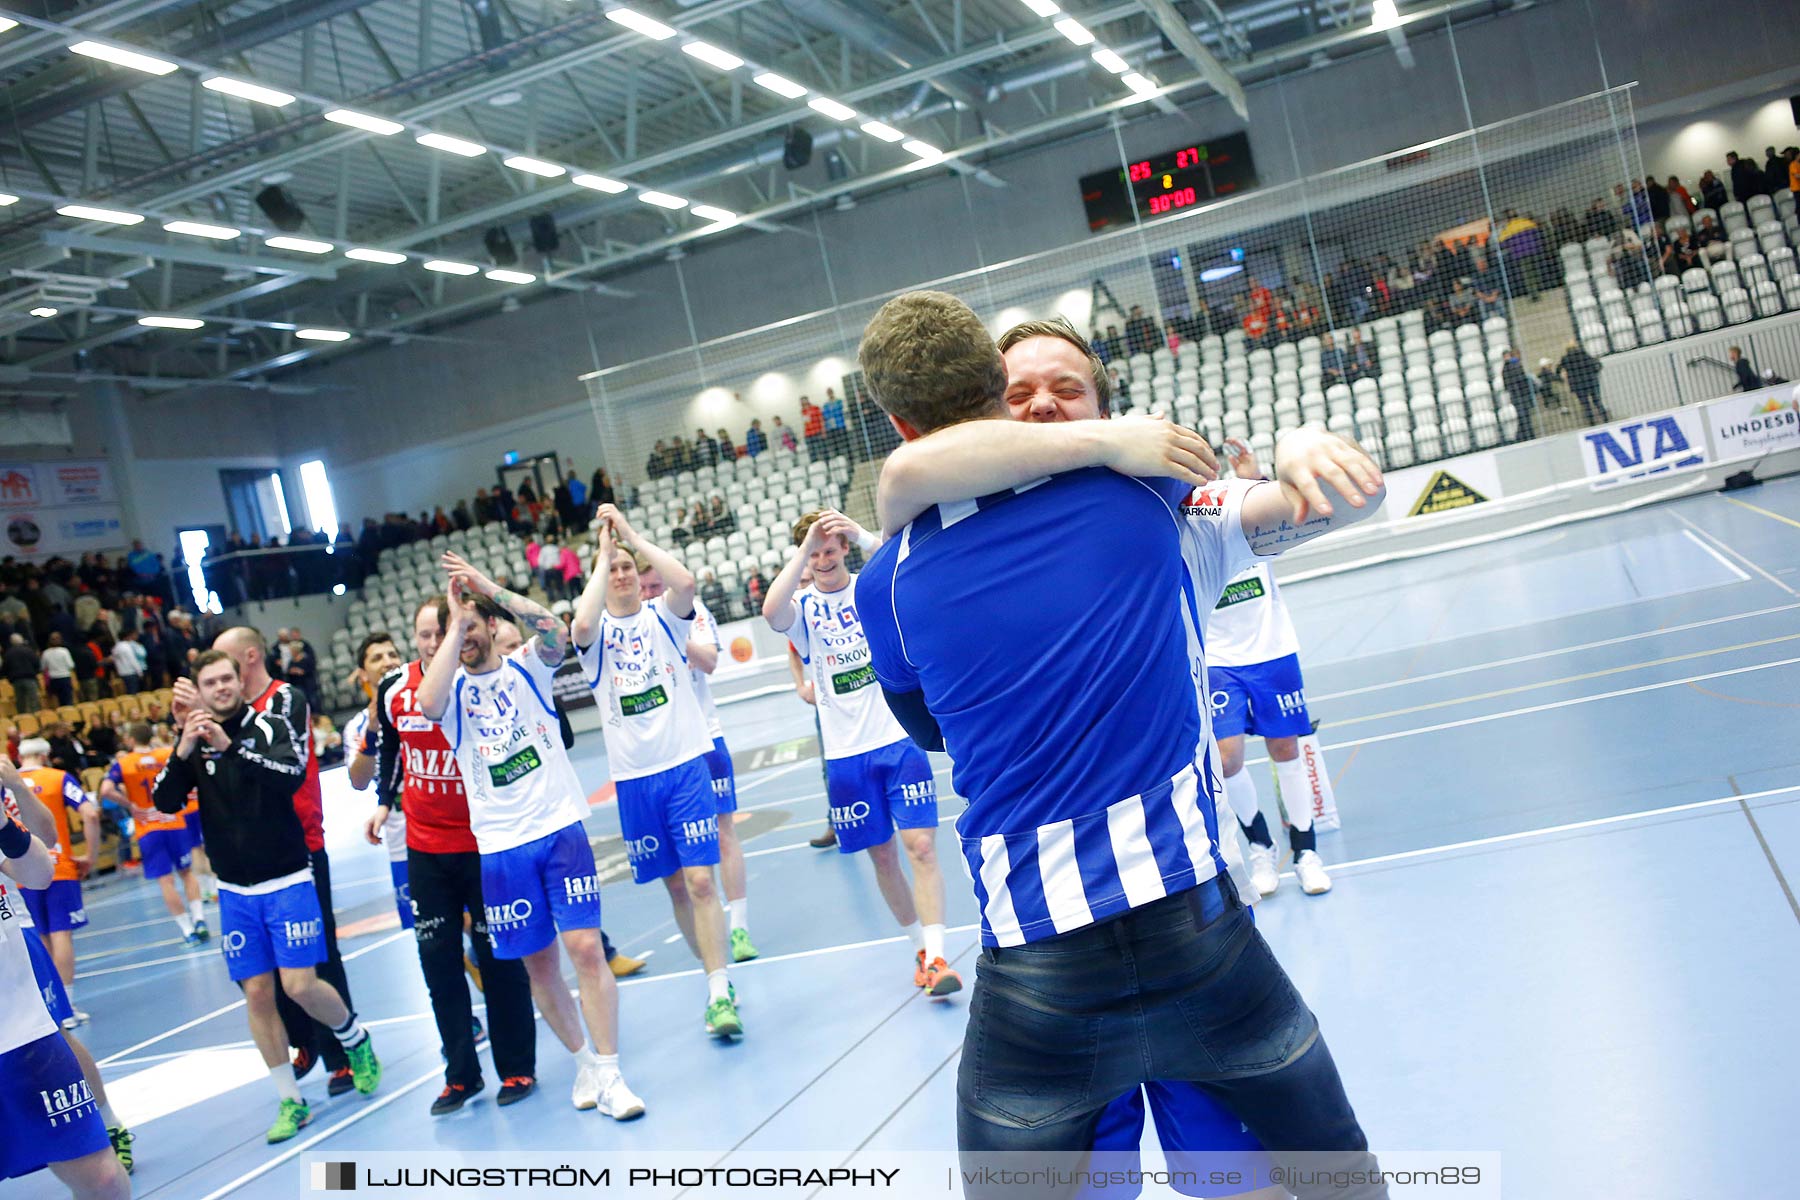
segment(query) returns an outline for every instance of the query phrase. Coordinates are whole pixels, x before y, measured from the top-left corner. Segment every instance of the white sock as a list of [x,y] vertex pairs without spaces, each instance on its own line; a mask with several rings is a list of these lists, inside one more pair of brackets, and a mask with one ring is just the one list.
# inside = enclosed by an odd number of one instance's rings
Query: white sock
[[1254,779],[1247,769],[1240,767],[1238,773],[1224,778],[1226,796],[1238,820],[1245,825],[1253,823],[1259,810],[1258,792]]
[[356,1048],[368,1039],[368,1034],[354,1013],[350,1012],[343,1025],[332,1030],[333,1034],[345,1050]]
[[922,928],[924,947],[927,964],[945,957],[945,926],[941,923],[925,925]]
[[300,1101],[301,1097],[291,1064],[285,1062],[267,1069],[280,1099]]
[[103,1100],[98,1107],[104,1124],[109,1129],[118,1127],[122,1125],[108,1102]]
[[602,1061],[589,1041],[573,1053],[578,1067],[598,1067]]
[[194,930],[194,918],[184,912],[174,917],[184,937],[193,935]]
[[925,949],[925,936],[921,924],[916,921],[903,927],[903,931],[910,940],[915,952]]
[[603,1084],[609,1079],[620,1075],[619,1056],[615,1054],[595,1056],[599,1071],[601,1080]]
[[726,970],[721,969],[708,973],[707,978],[709,997],[709,1003],[729,997],[729,982]]
[[740,898],[727,901],[727,908],[729,916],[729,929],[733,930],[742,929],[747,929],[747,898]]
[[1297,758],[1291,761],[1274,763],[1274,769],[1289,823],[1293,829],[1303,832],[1312,829],[1312,789],[1303,759]]
[[187,909],[188,915],[191,920],[195,922],[199,922],[204,920],[204,906],[202,900],[196,899],[188,902]]

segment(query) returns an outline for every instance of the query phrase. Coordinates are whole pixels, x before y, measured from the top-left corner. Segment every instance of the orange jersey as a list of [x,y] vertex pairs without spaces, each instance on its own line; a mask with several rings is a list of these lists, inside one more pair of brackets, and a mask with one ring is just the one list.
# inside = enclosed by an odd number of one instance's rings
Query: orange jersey
[[[122,752],[109,769],[108,775],[123,791],[127,805],[134,810],[156,811],[152,796],[155,781],[164,768],[171,752],[167,747]],[[135,818],[138,833],[179,830],[186,827],[183,813],[168,815],[158,813],[150,819]]]
[[69,817],[70,809],[77,810],[89,800],[75,776],[56,768],[44,767],[22,771],[21,775],[48,810],[56,826],[57,844],[50,847],[54,863],[53,881],[78,880],[79,874],[73,861]]

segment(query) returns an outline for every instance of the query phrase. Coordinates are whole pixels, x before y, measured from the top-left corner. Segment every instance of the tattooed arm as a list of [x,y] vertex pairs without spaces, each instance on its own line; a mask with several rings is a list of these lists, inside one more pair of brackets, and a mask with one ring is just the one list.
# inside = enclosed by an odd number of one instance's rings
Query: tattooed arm
[[1385,498],[1385,485],[1374,461],[1355,443],[1323,429],[1309,426],[1288,432],[1276,446],[1275,486],[1252,489],[1242,502],[1242,527],[1253,551],[1260,556],[1275,555],[1332,530],[1360,521],[1375,512]]
[[559,666],[567,656],[570,640],[568,628],[563,619],[521,593],[503,588],[456,554],[446,552],[441,561],[452,580],[461,580],[464,587],[470,592],[490,598],[517,618],[529,633],[537,635],[537,653],[545,664],[552,667]]

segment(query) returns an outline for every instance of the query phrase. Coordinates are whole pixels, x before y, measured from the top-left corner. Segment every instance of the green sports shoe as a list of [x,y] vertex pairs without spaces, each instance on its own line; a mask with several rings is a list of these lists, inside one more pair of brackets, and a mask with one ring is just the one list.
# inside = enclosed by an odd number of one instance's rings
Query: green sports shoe
[[706,1009],[705,1022],[706,1031],[713,1036],[726,1039],[743,1036],[743,1027],[732,1000],[728,998],[721,998],[711,1001]]
[[372,1038],[366,1037],[356,1048],[346,1050],[353,1077],[355,1089],[361,1094],[368,1095],[374,1092],[379,1085],[382,1075],[381,1065],[373,1049]]
[[759,953],[751,941],[747,930],[741,927],[730,930],[730,948],[733,962],[742,962],[757,958]]
[[290,1139],[297,1135],[300,1129],[311,1122],[312,1116],[310,1109],[304,1102],[283,1098],[281,1102],[277,1118],[266,1132],[266,1141],[271,1144],[282,1142]]
[[134,1159],[132,1150],[133,1136],[128,1129],[122,1126],[108,1127],[109,1140],[117,1158],[128,1175],[134,1172]]

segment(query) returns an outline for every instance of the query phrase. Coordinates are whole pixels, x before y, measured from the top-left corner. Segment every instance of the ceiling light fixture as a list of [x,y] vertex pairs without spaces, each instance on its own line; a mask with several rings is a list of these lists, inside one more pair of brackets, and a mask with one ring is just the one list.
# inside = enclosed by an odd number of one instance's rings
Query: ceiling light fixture
[[728,223],[735,222],[738,218],[736,213],[715,206],[703,204],[694,204],[690,210],[693,215],[707,221],[721,223]]
[[1058,5],[1048,0],[1021,0],[1025,5],[1038,16],[1047,18],[1057,16],[1061,11]]
[[330,251],[335,247],[329,242],[284,236],[275,236],[265,239],[265,244],[273,248],[309,254],[322,254]]
[[423,264],[425,269],[436,272],[462,276],[472,275],[478,273],[480,269],[477,265],[447,260],[432,260]]
[[324,119],[335,123],[356,128],[382,136],[390,136],[400,132],[405,128],[402,123],[383,118],[346,109],[334,109],[323,114]]
[[164,222],[162,228],[168,232],[218,240],[229,240],[241,236],[241,231],[236,228],[182,220]]
[[352,335],[346,331],[333,329],[313,328],[304,328],[295,331],[294,337],[304,340],[328,342],[341,342],[349,340]]
[[1371,13],[1371,26],[1374,30],[1381,31],[1396,28],[1401,24],[1395,0],[1374,0]]
[[28,310],[31,316],[42,319],[53,317],[58,314],[58,309],[48,306],[41,306]]
[[809,107],[835,120],[842,121],[850,121],[856,118],[856,112],[848,106],[828,97],[816,97],[809,101]]
[[346,257],[356,260],[389,265],[397,265],[406,261],[408,256],[403,253],[378,249],[357,247],[346,251]]
[[160,76],[170,74],[178,69],[176,64],[109,44],[91,41],[82,41],[68,47],[72,53],[113,63]]
[[672,210],[686,208],[689,202],[685,199],[670,194],[652,190],[647,190],[640,193],[638,199],[646,203],[659,207]]
[[572,177],[571,182],[576,185],[609,194],[619,194],[629,190],[629,185],[605,177],[589,174],[581,174]]
[[420,145],[466,157],[473,157],[485,153],[486,148],[480,144],[438,133],[426,133],[417,136],[415,140]]
[[142,326],[154,328],[188,330],[200,329],[206,323],[198,318],[152,315],[146,315],[139,318],[137,323]]
[[926,143],[916,140],[907,140],[902,148],[920,158],[927,161],[937,161],[945,157],[944,152]]
[[676,30],[671,27],[629,8],[619,7],[608,10],[605,14],[608,19],[646,37],[659,41],[666,40],[675,36]]
[[62,215],[75,218],[99,221],[128,226],[140,224],[145,218],[141,215],[129,212],[72,204],[59,207],[56,211]]
[[1092,44],[1095,40],[1094,35],[1077,20],[1071,17],[1064,17],[1054,21],[1054,27],[1064,35],[1069,41],[1078,46],[1084,46]]
[[862,131],[886,142],[892,143],[899,142],[905,139],[904,133],[888,125],[878,121],[864,122],[860,127]]
[[503,159],[504,164],[517,170],[548,178],[555,178],[567,174],[567,169],[557,164],[521,155],[514,155]]
[[721,70],[728,71],[734,70],[743,65],[743,59],[727,51],[702,41],[694,41],[683,44],[681,48],[686,54]]
[[1127,73],[1131,69],[1125,60],[1112,50],[1103,47],[1092,52],[1093,60],[1109,72],[1120,75]]
[[766,89],[789,99],[796,99],[806,94],[808,90],[805,86],[772,72],[762,72],[753,77],[753,82]]
[[202,87],[249,101],[276,107],[283,107],[294,102],[294,95],[253,83],[226,76],[216,76],[202,81]]
[[536,275],[526,272],[507,269],[495,268],[485,272],[486,278],[500,282],[518,285],[523,285],[536,282]]
[[4,193],[0,193],[0,207],[8,206],[19,202],[19,197],[15,195]]
[[1147,96],[1158,91],[1158,85],[1137,72],[1127,72],[1120,78],[1132,91],[1140,96]]

